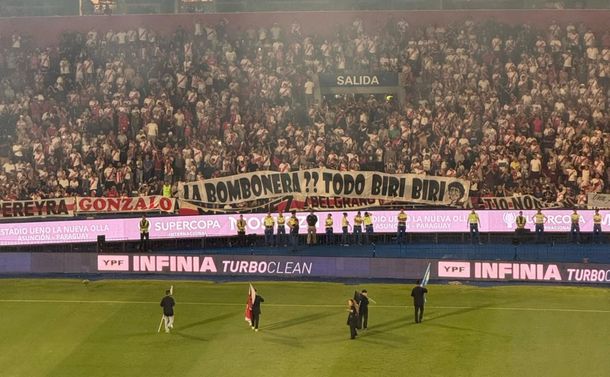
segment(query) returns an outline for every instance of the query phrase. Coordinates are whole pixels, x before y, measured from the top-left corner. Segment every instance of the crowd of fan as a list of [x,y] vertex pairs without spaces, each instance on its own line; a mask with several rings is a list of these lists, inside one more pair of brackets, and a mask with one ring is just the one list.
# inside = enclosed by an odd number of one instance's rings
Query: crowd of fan
[[[160,193],[163,185],[265,169],[287,171],[321,166],[341,170],[384,170],[389,173],[411,173],[458,177],[472,181],[471,197],[532,194],[550,203],[584,205],[587,192],[604,192],[610,171],[607,166],[610,149],[607,108],[610,71],[610,31],[595,33],[583,25],[551,25],[543,29],[466,21],[455,25],[412,28],[404,21],[391,21],[381,30],[367,30],[360,19],[339,27],[334,37],[307,36],[296,23],[287,28],[246,27],[240,34],[229,33],[225,20],[217,25],[195,25],[166,36],[144,29],[65,34],[57,47],[39,48],[26,36],[12,35],[0,55],[0,125],[5,147],[0,176],[0,199],[11,200],[79,195],[110,196]],[[343,96],[317,102],[315,98],[316,73],[349,71],[370,72],[387,70],[400,72],[407,91],[407,103],[398,105],[396,99],[371,96]]]

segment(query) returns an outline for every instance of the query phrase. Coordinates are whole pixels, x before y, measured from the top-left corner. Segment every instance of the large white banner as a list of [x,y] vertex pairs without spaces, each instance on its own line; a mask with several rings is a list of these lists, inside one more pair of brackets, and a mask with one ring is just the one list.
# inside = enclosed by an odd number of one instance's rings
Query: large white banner
[[260,199],[271,199],[291,196],[297,198],[317,197],[371,199],[462,207],[468,198],[470,182],[454,178],[409,174],[389,174],[365,171],[345,172],[326,169],[311,169],[301,171],[285,173],[266,171],[255,172],[195,182],[183,183],[179,184],[179,199],[214,205],[228,205]]

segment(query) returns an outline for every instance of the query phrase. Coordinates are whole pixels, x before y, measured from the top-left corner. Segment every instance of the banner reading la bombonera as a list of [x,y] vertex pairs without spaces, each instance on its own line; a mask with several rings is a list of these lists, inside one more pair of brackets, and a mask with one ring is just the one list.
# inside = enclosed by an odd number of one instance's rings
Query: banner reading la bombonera
[[312,169],[285,173],[269,171],[253,172],[196,182],[182,183],[178,187],[180,199],[218,205],[227,205],[259,199],[271,199],[289,196],[302,197],[332,197],[374,199],[392,201],[401,201],[434,205],[461,206],[468,198],[470,185],[468,181],[454,178],[409,174],[387,174],[378,172],[360,171],[344,172],[326,169]]

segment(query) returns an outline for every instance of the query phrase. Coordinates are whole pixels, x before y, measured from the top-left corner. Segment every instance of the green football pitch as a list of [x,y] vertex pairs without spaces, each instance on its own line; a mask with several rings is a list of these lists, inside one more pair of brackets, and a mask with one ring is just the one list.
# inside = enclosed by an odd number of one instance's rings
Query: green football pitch
[[[85,284],[79,280],[0,280],[0,377],[26,377],[49,376],[65,377],[126,376],[132,377],[237,376],[610,376],[610,288],[523,286],[480,287],[463,285],[431,285],[423,324],[414,324],[409,285],[387,284],[348,285],[337,283],[291,282],[259,282],[255,284],[265,301],[262,306],[261,331],[256,333],[247,326],[243,313],[249,284],[243,282],[221,283],[181,281],[95,281]],[[376,303],[370,305],[369,331],[361,331],[357,340],[349,340],[346,303],[356,289],[366,288]],[[169,284],[174,284],[174,296],[177,301],[174,330],[171,334],[157,333],[161,313],[159,302]]]

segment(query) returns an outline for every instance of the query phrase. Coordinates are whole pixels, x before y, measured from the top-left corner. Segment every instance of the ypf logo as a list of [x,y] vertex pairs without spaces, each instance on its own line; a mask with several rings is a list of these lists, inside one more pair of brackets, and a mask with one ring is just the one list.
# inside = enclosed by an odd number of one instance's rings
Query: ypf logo
[[470,262],[450,262],[438,261],[438,277],[453,277],[470,278]]
[[98,255],[97,267],[98,271],[129,271],[129,257],[126,255]]
[[505,224],[508,229],[512,229],[514,227],[516,220],[516,216],[514,213],[510,212],[505,212],[503,215],[503,220]]

